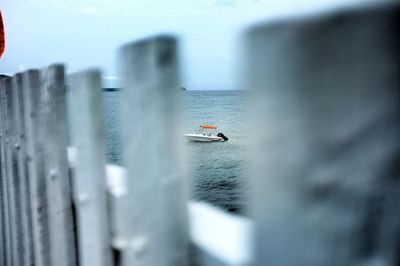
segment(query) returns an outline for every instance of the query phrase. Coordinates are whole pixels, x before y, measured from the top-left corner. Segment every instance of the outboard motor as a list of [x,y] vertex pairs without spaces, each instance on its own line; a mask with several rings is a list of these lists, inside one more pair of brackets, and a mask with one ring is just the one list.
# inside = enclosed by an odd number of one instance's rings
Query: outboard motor
[[224,141],[228,141],[228,137],[227,137],[222,133],[218,133],[217,136],[222,138]]

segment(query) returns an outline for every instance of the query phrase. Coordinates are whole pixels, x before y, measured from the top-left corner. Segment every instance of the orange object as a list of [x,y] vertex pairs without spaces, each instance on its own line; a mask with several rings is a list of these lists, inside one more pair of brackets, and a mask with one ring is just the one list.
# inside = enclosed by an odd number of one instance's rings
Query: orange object
[[201,128],[206,129],[216,129],[217,127],[218,126],[208,125],[200,125]]
[[2,15],[0,10],[0,59],[3,54],[5,49],[5,34],[3,20]]

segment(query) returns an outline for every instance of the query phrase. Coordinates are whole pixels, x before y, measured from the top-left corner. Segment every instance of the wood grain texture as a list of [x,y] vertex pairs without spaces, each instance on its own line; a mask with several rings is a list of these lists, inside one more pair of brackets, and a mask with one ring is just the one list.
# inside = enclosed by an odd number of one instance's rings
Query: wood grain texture
[[5,141],[6,139],[5,151],[7,186],[10,210],[10,221],[11,243],[11,258],[13,265],[22,265],[22,259],[19,254],[22,250],[22,245],[23,241],[22,236],[22,222],[20,218],[21,213],[20,190],[20,185],[18,177],[17,157],[16,148],[16,125],[14,119],[13,99],[15,95],[13,88],[13,83],[16,79],[16,76],[11,79],[5,79],[5,88],[4,92],[5,98],[4,104],[5,128]]
[[25,135],[26,142],[27,170],[29,178],[29,193],[31,213],[31,219],[33,246],[34,265],[41,266],[50,265],[50,253],[49,234],[48,213],[45,178],[44,163],[44,147],[45,143],[43,134],[40,128],[40,117],[42,105],[40,101],[41,97],[41,86],[39,70],[29,70],[23,74],[23,86],[22,90],[23,96],[24,113]]
[[7,103],[6,94],[6,90],[10,88],[11,84],[11,77],[6,79],[0,79],[0,126],[1,142],[0,151],[1,153],[0,158],[1,168],[2,204],[2,216],[1,218],[3,222],[2,234],[3,238],[2,242],[3,244],[3,250],[1,257],[3,265],[10,266],[12,265],[12,250],[11,217],[11,213],[10,209],[12,206],[10,201],[9,190],[9,181],[7,169],[7,163],[6,156],[7,150],[6,146],[8,141],[6,134],[6,126],[8,117],[6,115],[6,109]]
[[32,244],[31,221],[30,222],[31,213],[29,191],[29,178],[27,174],[27,160],[26,149],[25,132],[24,109],[22,89],[23,85],[22,75],[21,73],[14,76],[12,85],[14,94],[13,101],[13,118],[15,126],[15,144],[14,144],[16,155],[17,173],[19,174],[14,178],[18,178],[19,190],[20,211],[18,218],[21,222],[22,229],[21,230],[21,239],[22,237],[20,254],[21,260],[21,266],[26,265],[33,265]]

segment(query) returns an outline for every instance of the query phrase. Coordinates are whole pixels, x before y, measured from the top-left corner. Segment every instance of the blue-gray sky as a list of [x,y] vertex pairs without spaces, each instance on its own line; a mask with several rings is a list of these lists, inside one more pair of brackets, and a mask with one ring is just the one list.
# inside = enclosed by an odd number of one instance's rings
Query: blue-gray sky
[[[172,33],[180,37],[181,47],[182,84],[190,89],[222,89],[233,88],[235,83],[235,67],[238,63],[238,46],[240,39],[240,32],[247,26],[258,21],[306,9],[318,9],[321,5],[320,0],[142,0],[0,0],[0,8],[3,14],[6,33],[6,50],[0,62],[0,72],[12,74],[28,68],[37,68],[56,62],[67,63],[68,72],[74,72],[87,67],[99,67],[103,70],[104,86],[118,86],[118,69],[116,60],[118,48],[123,44],[141,38],[161,33]],[[361,0],[325,0],[323,5],[353,2],[364,2]]]

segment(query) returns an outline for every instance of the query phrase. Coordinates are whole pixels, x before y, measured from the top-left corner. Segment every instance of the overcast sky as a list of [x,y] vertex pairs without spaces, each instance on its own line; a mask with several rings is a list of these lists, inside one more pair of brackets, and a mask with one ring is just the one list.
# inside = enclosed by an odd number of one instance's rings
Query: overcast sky
[[161,33],[172,33],[180,37],[181,48],[182,84],[190,89],[227,89],[235,87],[235,67],[238,63],[238,46],[240,42],[240,33],[249,25],[256,22],[299,11],[320,8],[322,1],[324,6],[341,4],[351,2],[362,2],[362,0],[199,0],[48,0],[0,0],[0,8],[3,14],[6,34],[6,50],[0,62],[0,72],[12,74],[28,68],[37,68],[56,62],[67,63],[68,73],[93,66],[102,68],[105,86],[118,86],[118,69],[116,60],[118,49],[122,44],[145,37]]

